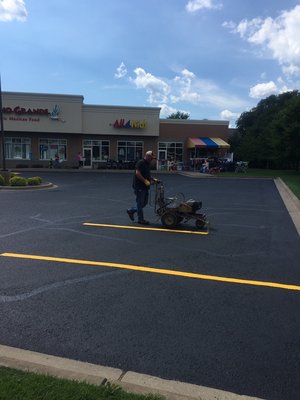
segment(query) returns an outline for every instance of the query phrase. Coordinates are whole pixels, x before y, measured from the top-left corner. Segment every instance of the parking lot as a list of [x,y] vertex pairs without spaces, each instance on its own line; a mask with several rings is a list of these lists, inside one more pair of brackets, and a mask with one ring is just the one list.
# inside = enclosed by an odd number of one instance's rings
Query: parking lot
[[164,181],[168,196],[184,192],[186,199],[201,200],[210,223],[208,231],[202,234],[190,223],[179,228],[190,233],[166,231],[149,206],[144,214],[151,222],[150,229],[135,229],[137,225],[129,220],[126,210],[134,201],[131,185],[132,175],[126,172],[71,172],[57,171],[38,173],[44,180],[53,182],[56,186],[48,190],[1,191],[0,260],[0,343],[7,345],[181,381],[266,399],[298,399],[300,391],[298,375],[300,359],[300,321],[299,236],[272,180],[204,178],[198,179],[172,174],[156,175]]

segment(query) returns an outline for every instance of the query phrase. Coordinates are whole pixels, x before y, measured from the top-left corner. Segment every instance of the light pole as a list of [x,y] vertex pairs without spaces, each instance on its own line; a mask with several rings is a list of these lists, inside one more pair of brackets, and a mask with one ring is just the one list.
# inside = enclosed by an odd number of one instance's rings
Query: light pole
[[2,166],[3,166],[2,170],[5,171],[6,171],[5,148],[4,131],[3,120],[3,115],[2,98],[1,79],[1,74],[0,76],[0,119],[1,137],[2,156],[2,162],[3,160]]

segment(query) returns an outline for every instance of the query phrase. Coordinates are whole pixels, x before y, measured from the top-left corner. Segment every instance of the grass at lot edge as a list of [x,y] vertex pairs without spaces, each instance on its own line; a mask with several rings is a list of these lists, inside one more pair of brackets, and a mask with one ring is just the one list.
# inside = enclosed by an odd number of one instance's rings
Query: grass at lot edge
[[0,400],[89,400],[161,400],[164,398],[156,395],[139,395],[125,392],[119,386],[108,384],[99,386],[75,381],[71,381],[54,377],[16,370],[4,367],[0,367]]

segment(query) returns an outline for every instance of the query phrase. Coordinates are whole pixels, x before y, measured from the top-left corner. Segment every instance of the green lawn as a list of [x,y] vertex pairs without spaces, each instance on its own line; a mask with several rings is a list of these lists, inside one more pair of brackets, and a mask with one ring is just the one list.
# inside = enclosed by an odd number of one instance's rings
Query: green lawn
[[224,172],[221,173],[221,176],[228,177],[262,177],[267,177],[271,178],[280,177],[300,200],[300,173],[295,171],[285,170],[279,170],[257,169],[250,169],[246,173]]
[[149,395],[141,395],[131,394],[124,391],[119,387],[114,385],[105,385],[99,386],[56,378],[48,376],[35,374],[7,368],[0,367],[0,400],[162,400],[163,398],[159,396]]

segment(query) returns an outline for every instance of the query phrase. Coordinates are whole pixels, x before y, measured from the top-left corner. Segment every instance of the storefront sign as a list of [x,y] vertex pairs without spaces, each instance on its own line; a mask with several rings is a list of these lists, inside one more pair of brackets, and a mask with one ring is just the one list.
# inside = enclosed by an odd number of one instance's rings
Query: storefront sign
[[[48,116],[52,120],[59,120],[65,122],[64,120],[59,117],[60,111],[60,107],[56,104],[50,113],[48,108],[26,108],[18,106],[14,107],[15,108],[9,107],[3,107],[2,110],[4,116],[4,120],[18,121],[27,122],[40,122],[40,116]],[[5,114],[9,115],[8,119]]]
[[113,125],[114,128],[120,129],[124,128],[125,129],[145,129],[146,127],[146,121],[144,120],[129,120],[126,122],[125,123],[125,119],[119,119],[118,121],[117,119]]
[[8,121],[7,120],[11,121],[28,122],[40,122],[40,118],[34,117],[29,117],[15,116],[11,116],[9,117],[3,116],[4,121]]
[[37,109],[25,108],[18,106],[17,106],[13,108],[9,107],[3,107],[3,113],[6,114],[10,114],[25,115],[23,114],[32,115],[49,115],[49,113],[48,109],[44,109],[38,108]]

